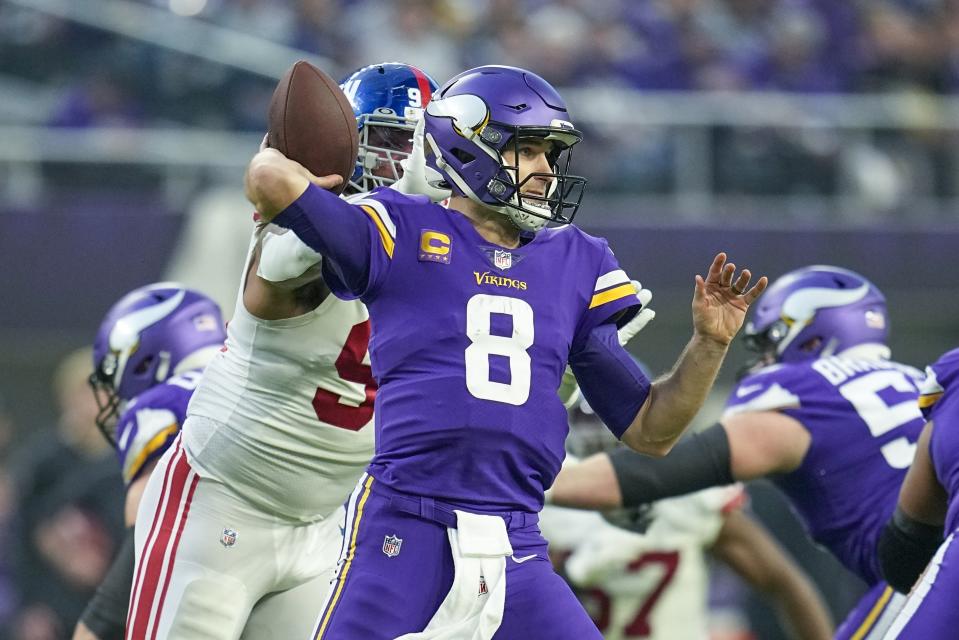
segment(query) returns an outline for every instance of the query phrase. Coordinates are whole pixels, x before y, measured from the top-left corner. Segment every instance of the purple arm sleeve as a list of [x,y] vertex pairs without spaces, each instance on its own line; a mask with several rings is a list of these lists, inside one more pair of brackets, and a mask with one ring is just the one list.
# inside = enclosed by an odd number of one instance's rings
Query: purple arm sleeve
[[595,327],[577,349],[570,353],[569,362],[585,399],[612,433],[619,439],[635,418],[649,394],[650,381],[632,357],[618,342],[615,323],[609,322]]
[[276,225],[291,229],[308,246],[334,264],[328,267],[324,263],[324,274],[332,271],[346,288],[357,295],[367,289],[371,258],[371,232],[369,219],[359,207],[348,203],[332,193],[311,184],[297,199],[271,221]]

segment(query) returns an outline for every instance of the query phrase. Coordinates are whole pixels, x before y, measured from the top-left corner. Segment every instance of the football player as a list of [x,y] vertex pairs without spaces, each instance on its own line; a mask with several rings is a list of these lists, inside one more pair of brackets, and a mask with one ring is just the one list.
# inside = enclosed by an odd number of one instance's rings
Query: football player
[[176,436],[186,416],[187,404],[206,364],[221,347],[226,336],[219,307],[205,295],[174,283],[156,283],[133,290],[113,305],[98,328],[93,351],[93,371],[90,382],[100,410],[95,421],[107,439],[116,449],[126,487],[125,521],[128,529],[109,571],[79,620],[73,636],[75,640],[114,640],[123,637],[134,564],[133,527],[141,495],[157,461]]
[[898,489],[912,460],[923,421],[916,403],[922,372],[889,360],[887,308],[884,296],[871,282],[855,272],[828,266],[812,266],[789,272],[774,283],[760,301],[744,335],[747,346],[759,352],[759,361],[731,392],[722,420],[678,446],[666,460],[641,460],[626,450],[593,456],[564,470],[551,494],[557,504],[601,509],[634,505],[713,486],[767,476],[782,490],[803,519],[812,538],[872,587],[837,631],[837,638],[879,638],[904,600],[883,581],[875,551],[882,528],[893,511]]
[[[800,639],[831,639],[834,625],[816,589],[774,538],[743,509],[748,497],[739,483],[661,500],[646,507],[617,510],[604,514],[547,505],[540,514],[540,526],[549,543],[550,558],[574,588],[606,640],[641,637],[677,640],[706,638],[709,634],[708,595],[711,557],[725,563],[758,592],[768,596]],[[570,434],[566,445],[571,454],[563,465],[575,464],[576,457],[614,449],[616,442],[584,401],[570,412]]]
[[[136,532],[137,561],[126,638],[299,638],[310,634],[317,604],[325,598],[341,544],[342,505],[373,453],[373,402],[376,391],[366,351],[370,328],[367,311],[359,301],[343,301],[331,295],[321,273],[321,257],[286,230],[262,223],[255,227],[225,345],[208,366],[192,400],[181,435],[160,462],[143,495]],[[408,160],[414,124],[437,85],[419,70],[406,64],[388,63],[362,68],[343,82],[355,108],[362,140],[353,189],[393,183]],[[424,177],[425,170],[406,172]]]
[[726,564],[756,591],[768,597],[798,638],[824,640],[832,637],[833,627],[828,611],[810,580],[761,525],[741,509],[745,495],[739,484],[656,501],[640,518],[641,529],[612,524],[594,512],[546,506],[541,514],[541,528],[549,543],[550,553],[580,597],[606,640],[636,637],[676,640],[704,638],[708,636],[708,597],[710,556]]
[[615,325],[637,311],[636,291],[605,243],[568,224],[579,205],[585,180],[569,174],[569,149],[580,140],[561,97],[548,83],[528,70],[491,65],[467,71],[450,80],[425,108],[424,129],[427,162],[453,191],[449,209],[386,189],[347,203],[325,190],[339,183],[339,176],[315,176],[275,150],[264,149],[251,160],[246,177],[247,195],[263,217],[292,230],[323,257],[324,278],[337,296],[365,301],[375,328],[370,347],[378,390],[376,421],[377,454],[348,502],[342,566],[317,623],[316,638],[520,637],[595,638],[599,633],[561,578],[552,571],[536,522],[545,492],[560,467],[567,428],[565,410],[556,393],[569,361],[587,399],[627,444],[655,456],[666,454],[701,405],[750,303],[763,291],[765,278],[749,289],[750,272],[740,273],[719,253],[705,278],[695,277],[693,337],[670,376],[651,384],[619,344]]
[[[920,404],[928,421],[920,435],[916,457],[904,480],[896,509],[886,526],[879,544],[879,555],[884,575],[894,587],[903,592],[912,590],[886,638],[953,638],[959,625],[959,611],[956,606],[956,595],[959,591],[959,577],[955,539],[959,523],[959,406],[956,381],[959,376],[959,350],[951,350],[927,369],[927,377],[921,391]],[[947,538],[942,540],[944,530]]]

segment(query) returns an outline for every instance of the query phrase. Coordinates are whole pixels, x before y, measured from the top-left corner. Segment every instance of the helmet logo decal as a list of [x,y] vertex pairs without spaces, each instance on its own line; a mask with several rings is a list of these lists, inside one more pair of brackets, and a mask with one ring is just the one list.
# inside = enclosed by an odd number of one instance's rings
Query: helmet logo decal
[[801,289],[792,294],[784,301],[782,310],[783,316],[792,320],[804,322],[812,318],[819,309],[842,306],[853,303],[865,297],[869,291],[869,283],[864,283],[855,289],[835,289],[814,287]]
[[441,98],[434,98],[425,109],[430,116],[442,118],[450,118],[455,131],[470,140],[487,125],[490,115],[489,110],[483,99],[478,96],[470,94],[465,94]]
[[129,349],[138,342],[140,333],[145,329],[154,324],[174,311],[184,299],[185,291],[181,290],[173,296],[159,304],[138,310],[126,316],[118,321],[110,333],[109,340],[109,346],[112,351],[119,351]]

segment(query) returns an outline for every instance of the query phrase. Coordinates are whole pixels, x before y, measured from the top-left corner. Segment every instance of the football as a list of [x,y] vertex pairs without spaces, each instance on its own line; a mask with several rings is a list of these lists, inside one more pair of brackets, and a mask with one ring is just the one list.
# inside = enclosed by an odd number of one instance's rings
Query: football
[[358,150],[358,130],[353,110],[346,96],[335,81],[321,70],[303,59],[293,65],[280,80],[274,92],[269,106],[267,144],[300,163],[316,176],[339,174],[344,180],[333,191],[339,194],[345,189],[356,165]]

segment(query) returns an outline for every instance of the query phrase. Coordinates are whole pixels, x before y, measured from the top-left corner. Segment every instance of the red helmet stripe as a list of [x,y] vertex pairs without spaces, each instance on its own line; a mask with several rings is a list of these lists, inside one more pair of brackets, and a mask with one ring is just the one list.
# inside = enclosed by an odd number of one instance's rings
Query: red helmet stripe
[[416,79],[422,98],[422,104],[424,108],[430,100],[432,95],[432,92],[429,81],[424,73],[415,66],[409,65],[409,67]]

